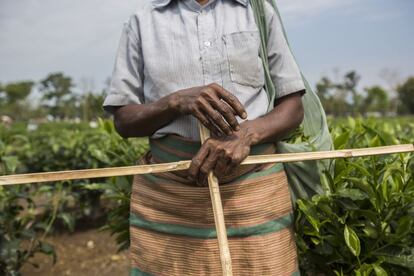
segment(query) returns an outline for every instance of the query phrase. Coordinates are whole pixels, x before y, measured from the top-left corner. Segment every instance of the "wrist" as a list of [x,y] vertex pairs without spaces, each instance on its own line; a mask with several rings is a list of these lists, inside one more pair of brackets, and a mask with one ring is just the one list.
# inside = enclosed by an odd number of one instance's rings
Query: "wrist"
[[166,100],[169,111],[170,110],[175,113],[179,114],[181,113],[180,102],[180,97],[176,94],[178,93],[173,93],[167,96],[166,95]]
[[256,128],[254,121],[248,120],[247,120],[240,124],[240,129],[239,131],[244,137],[250,145],[255,145],[260,143],[260,136]]

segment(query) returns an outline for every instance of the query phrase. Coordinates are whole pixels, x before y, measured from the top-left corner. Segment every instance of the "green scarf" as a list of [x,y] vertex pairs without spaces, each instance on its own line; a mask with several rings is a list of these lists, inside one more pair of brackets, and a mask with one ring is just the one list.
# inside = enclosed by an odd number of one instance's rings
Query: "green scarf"
[[[302,125],[303,129],[303,134],[308,140],[293,144],[280,141],[278,143],[278,151],[281,153],[289,153],[314,151],[333,150],[333,145],[332,140],[330,135],[324,110],[318,97],[302,74],[302,77],[306,88],[306,92],[302,99],[305,113]],[[332,166],[330,161],[307,161],[305,162],[285,163],[284,165],[288,178],[293,202],[300,198],[308,199],[312,196],[323,192],[321,184],[321,176],[324,170],[331,171]],[[251,0],[251,3],[260,34],[261,42],[260,54],[262,59],[265,75],[265,87],[268,94],[270,104],[268,110],[273,109],[276,93],[274,85],[270,76],[269,66],[267,58],[267,46],[268,34],[264,8],[264,0]],[[285,39],[287,40],[286,34],[275,0],[268,0],[276,12],[284,33]]]

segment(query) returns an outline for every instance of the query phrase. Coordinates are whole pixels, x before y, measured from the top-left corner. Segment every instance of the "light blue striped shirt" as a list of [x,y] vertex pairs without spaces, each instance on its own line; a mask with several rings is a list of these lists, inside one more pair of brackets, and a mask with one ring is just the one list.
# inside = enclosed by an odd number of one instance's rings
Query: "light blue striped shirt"
[[[267,113],[268,99],[264,86],[264,73],[259,53],[260,40],[251,5],[248,0],[211,0],[203,7],[195,0],[160,0],[142,1],[141,6],[125,25],[120,41],[109,92],[104,102],[104,108],[111,112],[113,106],[150,103],[181,89],[209,84],[215,82],[234,94],[246,108],[249,121]],[[280,21],[269,3],[265,0],[269,34],[268,49],[268,56],[271,75],[279,98],[304,89],[304,85],[297,65],[284,38]],[[152,137],[157,138],[169,134],[175,134],[199,141],[198,125],[195,117],[188,115],[179,117],[157,131]]]

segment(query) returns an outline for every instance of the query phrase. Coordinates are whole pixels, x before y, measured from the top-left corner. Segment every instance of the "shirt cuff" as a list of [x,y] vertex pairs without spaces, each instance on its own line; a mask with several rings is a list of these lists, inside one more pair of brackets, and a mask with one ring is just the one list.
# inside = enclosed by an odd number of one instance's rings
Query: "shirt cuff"
[[124,106],[130,104],[140,104],[140,102],[136,100],[133,99],[127,95],[113,94],[109,94],[111,95],[107,95],[104,101],[103,105],[103,109],[108,112],[112,114],[114,113],[116,107]]
[[293,80],[280,82],[278,84],[275,88],[276,88],[276,99],[283,97],[287,95],[301,91],[306,90],[304,83],[302,79],[297,79]]

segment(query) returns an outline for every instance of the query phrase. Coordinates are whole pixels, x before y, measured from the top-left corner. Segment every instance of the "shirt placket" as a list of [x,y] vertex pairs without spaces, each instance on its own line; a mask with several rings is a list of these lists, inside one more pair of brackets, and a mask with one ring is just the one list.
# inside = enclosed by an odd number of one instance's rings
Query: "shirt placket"
[[203,77],[205,85],[215,82],[219,84],[223,83],[222,77],[223,73],[221,63],[223,58],[219,43],[222,41],[218,37],[215,28],[215,24],[213,12],[212,7],[208,6],[206,9],[202,9],[198,15],[197,26],[201,60],[203,71]]

